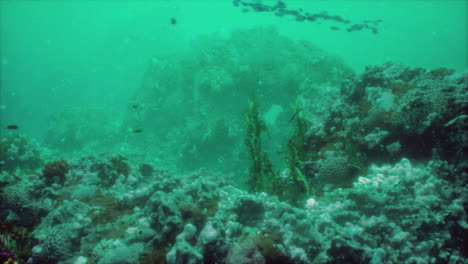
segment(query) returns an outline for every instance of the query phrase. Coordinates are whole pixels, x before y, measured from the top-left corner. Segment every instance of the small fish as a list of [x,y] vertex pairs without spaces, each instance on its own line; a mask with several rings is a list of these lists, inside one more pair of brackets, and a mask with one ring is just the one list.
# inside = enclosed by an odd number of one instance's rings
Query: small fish
[[136,133],[140,133],[144,131],[141,129],[132,129],[131,132]]
[[331,26],[330,29],[334,31],[337,31],[341,29],[335,26]]
[[273,8],[282,9],[286,8],[286,4],[282,1],[278,1],[275,7]]
[[306,18],[309,22],[313,22],[317,20],[317,16],[315,15],[311,15]]
[[170,23],[173,25],[177,24],[177,19],[173,17],[171,18],[170,19]]
[[299,16],[296,16],[295,20],[299,22],[305,21],[304,20],[308,17],[301,15],[297,15]]
[[275,16],[282,17],[284,16],[284,13],[282,12],[275,12],[275,14],[274,12]]
[[133,104],[132,103],[132,108],[135,109],[137,109],[139,106],[139,104],[135,104],[137,103]]
[[6,128],[6,129],[15,130],[19,129],[19,126],[15,125],[8,125]]

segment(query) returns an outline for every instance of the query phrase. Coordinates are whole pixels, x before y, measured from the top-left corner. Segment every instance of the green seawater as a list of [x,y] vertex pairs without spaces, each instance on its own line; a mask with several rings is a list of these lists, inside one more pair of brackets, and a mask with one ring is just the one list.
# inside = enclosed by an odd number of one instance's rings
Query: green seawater
[[[291,1],[285,1],[291,8],[314,12],[326,11],[356,21],[382,19],[379,34],[374,35],[369,32],[340,32],[328,30],[331,23],[320,24],[295,21],[291,18],[279,18],[270,13],[242,13],[240,8],[235,8],[230,1],[192,1],[157,0],[153,1],[0,1],[1,106],[0,113],[2,124],[16,124],[21,127],[21,131],[41,140],[46,133],[48,119],[53,114],[70,108],[91,106],[106,107],[124,111],[131,96],[140,85],[148,61],[154,54],[168,54],[186,49],[194,38],[202,34],[229,35],[232,30],[264,26],[275,26],[280,34],[295,40],[307,40],[329,53],[339,55],[347,65],[359,72],[367,66],[391,61],[430,69],[444,67],[462,71],[468,67],[467,56],[468,37],[467,18],[468,1]],[[177,19],[177,25],[170,24],[171,17]],[[276,1],[262,1],[273,5]]]
[[0,0],[0,263],[65,264],[336,264],[427,263],[468,264],[468,162],[468,1],[383,1],[206,0],[100,1]]

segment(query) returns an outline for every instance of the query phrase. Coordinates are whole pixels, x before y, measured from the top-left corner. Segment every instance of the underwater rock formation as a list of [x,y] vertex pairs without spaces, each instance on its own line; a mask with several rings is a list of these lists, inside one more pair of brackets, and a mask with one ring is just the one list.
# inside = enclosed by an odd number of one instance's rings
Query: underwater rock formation
[[28,138],[23,135],[19,134],[15,134],[0,138],[0,172],[4,171],[6,172],[13,173],[17,169],[31,169],[31,170],[39,168],[43,163],[41,156],[40,149],[38,142],[32,139]]
[[[305,86],[312,83],[319,84],[328,83],[337,85],[352,72],[340,59],[305,41],[297,42],[280,35],[274,28],[254,28],[249,30],[234,31],[229,37],[222,37],[216,34],[197,37],[193,42],[191,48],[187,53],[168,56],[156,56],[150,61],[142,85],[136,92],[123,123],[127,127],[141,127],[144,132],[128,139],[131,144],[159,150],[155,155],[177,162],[178,168],[188,171],[204,166],[225,171],[237,170],[245,165],[232,163],[245,151],[242,147],[244,139],[244,121],[240,113],[248,107],[247,102],[254,94],[259,100],[262,114],[267,111],[274,105],[281,109],[289,109]],[[282,127],[288,126],[288,114],[280,111],[274,119],[275,126],[269,129],[270,136],[275,140],[285,137]],[[168,157],[166,153],[181,152],[181,157]]]
[[327,108],[322,108],[320,103],[315,103],[316,94],[303,94],[303,111],[310,121],[309,134],[310,151],[316,153],[314,160],[325,157],[326,153],[334,152],[348,157],[349,164],[357,168],[367,168],[369,162],[394,162],[404,157],[427,161],[432,160],[445,160],[457,167],[459,180],[466,182],[464,171],[468,168],[464,161],[467,156],[467,142],[462,135],[467,126],[461,120],[468,107],[467,100],[468,96],[467,81],[468,72],[458,73],[443,69],[429,71],[419,68],[412,68],[397,64],[388,63],[382,65],[369,67],[359,76],[351,76],[344,80],[340,90],[336,89],[330,92],[325,92],[319,98],[326,100]]
[[112,148],[122,135],[122,129],[119,122],[121,114],[113,109],[94,107],[86,107],[84,108],[74,108],[53,114],[48,121],[48,127],[44,141],[45,145],[66,154],[78,151],[81,153],[86,152],[93,153],[96,151],[106,151]]
[[[171,263],[349,263],[429,263],[436,261],[447,263],[463,263],[463,233],[468,227],[463,205],[467,199],[466,187],[454,185],[440,176],[445,164],[434,162],[414,166],[407,158],[392,165],[372,165],[367,173],[354,180],[351,187],[332,190],[301,206],[294,207],[264,193],[253,194],[232,186],[219,174],[201,171],[186,175],[171,174],[144,176],[137,170],[132,170],[128,176],[120,175],[112,185],[93,176],[92,166],[107,161],[106,155],[69,161],[70,171],[62,188],[56,192],[40,192],[41,185],[31,185],[29,181],[40,181],[37,175],[25,176],[2,192],[1,203],[9,213],[0,215],[2,221],[10,221],[13,214],[20,216],[31,200],[13,206],[10,197],[15,192],[22,192],[24,197],[33,197],[37,200],[54,200],[44,218],[36,225],[26,227],[30,233],[29,240],[33,246],[30,263],[85,263],[145,263],[162,258]],[[92,185],[97,187],[92,194],[76,196],[77,190],[92,189]],[[13,224],[21,227],[23,222],[19,221]]]
[[[459,73],[446,69],[429,70],[390,63],[368,67],[362,74],[355,74],[339,60],[306,42],[293,42],[271,29],[259,28],[235,32],[227,38],[214,35],[198,39],[189,53],[171,57],[156,57],[151,61],[142,85],[130,104],[125,118],[104,118],[89,112],[76,111],[65,115],[52,124],[46,143],[65,154],[74,147],[82,148],[81,154],[69,158],[55,157],[40,171],[45,150],[22,136],[1,139],[0,204],[0,257],[14,253],[18,261],[36,264],[45,263],[103,264],[128,263],[307,263],[318,264],[341,263],[467,263],[467,148],[468,72]],[[243,122],[242,115],[252,95],[259,101],[244,113],[248,123]],[[249,166],[255,169],[250,182],[247,175]],[[134,159],[134,149],[141,149],[140,159]],[[177,172],[169,169],[182,166]],[[16,230],[24,230],[21,236]]]

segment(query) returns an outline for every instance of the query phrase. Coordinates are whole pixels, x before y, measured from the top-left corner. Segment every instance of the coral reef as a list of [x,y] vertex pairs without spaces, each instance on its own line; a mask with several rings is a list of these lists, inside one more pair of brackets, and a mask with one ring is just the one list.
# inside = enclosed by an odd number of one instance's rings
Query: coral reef
[[0,259],[7,262],[74,264],[189,263],[285,263],[306,264],[361,263],[377,264],[384,263],[467,263],[467,239],[468,177],[467,148],[468,72],[460,73],[442,68],[430,71],[392,63],[368,67],[362,74],[352,73],[341,61],[306,42],[295,42],[270,29],[239,30],[226,37],[214,35],[197,38],[188,54],[152,58],[141,88],[136,93],[125,117],[89,111],[70,111],[52,122],[45,144],[58,150],[61,160],[55,156],[42,169],[44,149],[24,136],[9,136],[0,140]]
[[69,165],[64,159],[47,163],[46,163],[42,171],[42,177],[47,186],[49,186],[53,183],[63,184],[64,183],[66,179],[66,175],[69,169]]
[[116,140],[122,132],[121,123],[117,121],[122,114],[112,109],[95,107],[87,107],[85,108],[73,108],[66,111],[56,113],[49,118],[48,123],[48,128],[44,140],[44,144],[49,147],[58,150],[62,153],[67,154],[71,152],[71,157],[78,151],[81,153],[94,153],[99,147],[99,151],[108,151],[114,148]]
[[34,140],[30,139],[23,135],[20,134],[10,135],[11,136],[2,137],[0,141],[0,172],[4,171],[9,173],[13,173],[16,169],[31,170],[37,169],[39,167],[44,163],[41,157],[40,148],[39,144]]
[[[281,109],[287,109],[304,87],[311,83],[320,84],[328,83],[338,85],[344,77],[353,72],[338,58],[325,52],[306,41],[296,42],[282,36],[274,28],[256,28],[248,30],[238,30],[225,37],[216,34],[196,37],[187,53],[168,56],[156,56],[150,61],[141,87],[136,91],[123,125],[127,127],[140,127],[145,132],[127,139],[131,145],[139,146],[152,156],[177,164],[177,168],[188,172],[203,167],[209,167],[225,173],[244,169],[244,162],[235,162],[245,151],[243,144],[245,136],[243,118],[238,114],[248,107],[247,101],[254,95],[260,103],[259,114],[262,119],[265,112],[274,105]],[[275,126],[270,127],[268,133],[275,140],[285,137],[282,127],[288,126],[288,115],[278,113],[275,119]],[[270,145],[265,145],[265,151],[270,151]],[[167,153],[182,153],[173,157]],[[271,157],[273,163],[275,158]]]
[[[425,161],[442,159],[460,168],[460,172],[466,170],[467,166],[463,161],[466,157],[467,141],[463,138],[461,130],[465,129],[466,125],[459,121],[466,110],[468,94],[466,79],[467,73],[457,73],[447,70],[428,71],[420,68],[412,68],[396,64],[388,63],[383,65],[368,67],[364,73],[359,76],[351,76],[343,81],[340,89],[325,91],[319,100],[326,100],[327,108],[320,108],[322,103],[315,103],[314,97],[304,94],[303,107],[310,124],[307,142],[310,142],[310,151],[317,154],[315,158],[308,160],[307,164],[318,163],[308,171],[308,177],[332,180],[334,174],[351,177],[356,174],[343,171],[327,174],[325,168],[335,162],[327,163],[329,152],[346,157],[349,168],[364,171],[371,162],[394,162],[405,157]],[[464,173],[458,173],[458,179],[466,182]],[[340,182],[344,182],[345,178],[336,178]]]
[[32,249],[31,242],[29,238],[30,234],[27,229],[23,228],[16,228],[8,222],[0,222],[0,259],[1,263],[5,263],[9,259],[17,262],[21,260],[25,261],[30,257],[32,253]]
[[[466,187],[453,184],[444,178],[450,178],[447,163],[434,162],[414,166],[407,158],[393,165],[372,165],[366,174],[360,174],[349,187],[333,189],[301,205],[293,206],[265,193],[252,194],[232,186],[223,175],[200,171],[185,176],[168,173],[143,176],[139,170],[131,170],[128,176],[121,174],[111,185],[107,179],[113,176],[113,170],[95,171],[93,166],[109,162],[109,156],[102,155],[68,161],[71,170],[59,192],[39,192],[42,187],[24,180],[5,188],[10,195],[2,195],[2,203],[12,212],[20,216],[30,202],[26,197],[34,197],[38,200],[53,199],[57,201],[38,225],[30,227],[31,263],[72,263],[76,261],[95,263],[144,263],[148,261],[174,263],[377,263],[387,262],[400,263],[431,263],[436,260],[442,263],[463,263],[463,234],[468,227],[464,206],[466,199]],[[71,200],[67,199],[78,189],[92,184],[97,185],[99,194]],[[12,200],[5,200],[16,192],[23,194]],[[11,221],[11,217],[1,214],[2,221]],[[109,177],[97,177],[98,173],[110,173]],[[329,170],[343,170],[334,166]],[[331,155],[329,159],[342,159]]]

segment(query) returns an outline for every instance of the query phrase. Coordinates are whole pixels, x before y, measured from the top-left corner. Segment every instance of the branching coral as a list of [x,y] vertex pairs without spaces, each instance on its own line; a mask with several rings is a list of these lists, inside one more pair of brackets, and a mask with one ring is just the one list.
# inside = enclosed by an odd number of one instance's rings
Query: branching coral
[[54,183],[62,184],[65,182],[66,178],[66,174],[67,174],[69,170],[69,166],[67,162],[64,159],[56,161],[50,162],[46,164],[42,171],[42,178],[43,178],[46,185],[50,185]]

